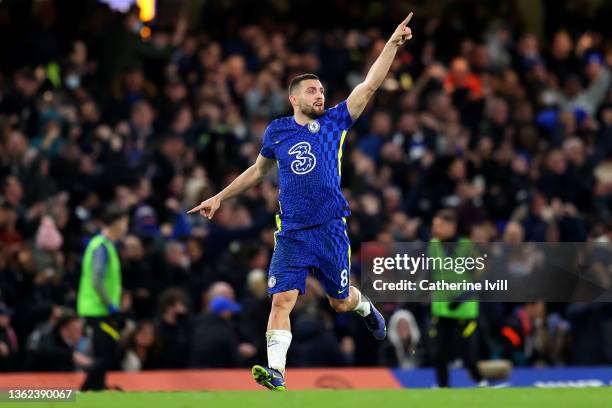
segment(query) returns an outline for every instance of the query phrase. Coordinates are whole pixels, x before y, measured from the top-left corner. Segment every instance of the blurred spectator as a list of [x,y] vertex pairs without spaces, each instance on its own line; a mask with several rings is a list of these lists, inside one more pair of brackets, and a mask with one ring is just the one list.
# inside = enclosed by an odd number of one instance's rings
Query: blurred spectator
[[34,354],[34,360],[29,368],[35,371],[74,371],[77,369],[89,369],[93,364],[94,360],[77,349],[83,335],[83,322],[72,310],[63,310],[59,316],[52,330],[41,338],[38,348]]
[[598,106],[602,101],[611,83],[611,76],[610,69],[604,65],[602,54],[594,53],[587,57],[586,64],[584,69],[589,82],[587,88],[583,89],[580,78],[574,74],[567,77],[564,83],[563,92],[560,98],[561,108],[574,114],[584,116],[584,114],[591,116],[595,114]]
[[609,303],[577,303],[569,305],[566,311],[568,320],[571,325],[572,344],[569,352],[570,356],[570,363],[576,365],[606,365],[612,363],[612,354],[610,351],[610,337],[612,334],[610,323],[612,320],[612,309]]
[[502,329],[501,334],[504,346],[504,357],[512,361],[517,365],[537,365],[537,366],[562,364],[567,358],[566,354],[569,326],[568,322],[555,313],[547,314],[545,304],[541,302],[534,302],[518,308]]
[[185,245],[176,241],[170,241],[165,244],[164,257],[164,263],[160,266],[161,272],[161,276],[157,277],[158,283],[161,287],[167,287],[171,286],[176,287],[180,287],[185,290],[189,288],[190,278],[190,260],[186,251]]
[[[232,317],[241,311],[242,307],[231,298],[223,296],[216,296],[209,301],[206,313],[195,319],[193,328],[194,338],[199,339],[192,346],[190,361],[190,367],[207,368],[234,367],[239,366],[241,361],[239,347],[245,348],[244,344],[239,346],[239,340],[234,325],[231,321]],[[253,346],[249,345],[251,349],[250,355],[254,354]]]
[[156,323],[156,335],[159,339],[161,360],[161,367],[170,369],[185,368],[188,366],[192,341],[192,330],[190,326],[189,303],[187,295],[181,289],[175,288],[170,288],[163,291],[159,297],[159,312]]
[[400,309],[390,316],[388,327],[388,340],[381,350],[380,364],[387,367],[414,368],[419,366],[419,357],[416,353],[421,337],[420,330],[412,313],[407,310]]
[[121,253],[122,257],[122,277],[124,290],[131,294],[133,300],[132,307],[132,311],[137,319],[152,317],[154,306],[154,290],[156,287],[150,259],[146,256],[145,249],[140,238],[134,235],[128,235],[124,240]]
[[125,353],[121,365],[122,371],[137,371],[160,368],[160,351],[158,342],[156,336],[154,324],[150,321],[140,321],[128,336],[125,345]]
[[[57,324],[58,319],[65,313],[65,309],[56,305],[52,310],[47,320],[39,324],[29,335],[26,344],[26,352],[33,357],[38,350],[39,350],[42,339],[53,331]],[[27,362],[25,366],[29,365]]]

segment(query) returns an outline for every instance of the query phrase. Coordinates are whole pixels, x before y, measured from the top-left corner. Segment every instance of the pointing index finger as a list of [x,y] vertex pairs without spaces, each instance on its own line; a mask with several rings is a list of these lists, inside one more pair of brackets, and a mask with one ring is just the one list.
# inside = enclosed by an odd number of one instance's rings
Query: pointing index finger
[[201,204],[197,206],[188,211],[187,213],[190,214],[194,213],[200,210],[201,206]]
[[409,14],[401,24],[403,26],[408,26],[406,25],[410,22],[411,18],[412,20],[413,12],[410,12]]

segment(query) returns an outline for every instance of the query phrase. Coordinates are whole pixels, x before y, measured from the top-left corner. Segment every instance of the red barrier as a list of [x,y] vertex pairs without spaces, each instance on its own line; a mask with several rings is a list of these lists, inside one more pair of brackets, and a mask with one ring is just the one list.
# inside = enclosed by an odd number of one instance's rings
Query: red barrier
[[[222,369],[218,370],[189,370],[132,372],[113,372],[108,374],[108,385],[118,386],[127,391],[176,391],[199,390],[252,390],[263,389],[254,382],[248,369]],[[287,370],[287,383],[288,389],[310,389],[323,388],[346,389],[388,389],[401,387],[389,369],[375,368],[350,368],[345,369],[331,368],[302,369],[296,368]],[[82,382],[84,377],[82,373],[15,373],[13,374],[0,374],[0,388],[20,387],[25,388],[78,388]]]

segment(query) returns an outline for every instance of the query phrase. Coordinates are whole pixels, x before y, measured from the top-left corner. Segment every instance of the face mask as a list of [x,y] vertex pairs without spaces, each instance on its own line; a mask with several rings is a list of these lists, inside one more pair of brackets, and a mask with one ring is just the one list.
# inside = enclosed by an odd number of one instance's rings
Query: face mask
[[65,79],[65,83],[67,87],[68,88],[72,90],[77,89],[80,85],[80,78],[78,75],[74,74],[69,74]]

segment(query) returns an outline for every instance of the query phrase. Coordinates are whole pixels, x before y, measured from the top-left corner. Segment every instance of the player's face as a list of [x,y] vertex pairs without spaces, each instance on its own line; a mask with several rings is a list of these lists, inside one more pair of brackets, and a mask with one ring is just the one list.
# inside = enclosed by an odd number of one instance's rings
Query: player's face
[[302,81],[296,95],[297,108],[305,115],[313,119],[324,114],[324,106],[325,100],[324,89],[320,81],[312,79]]

